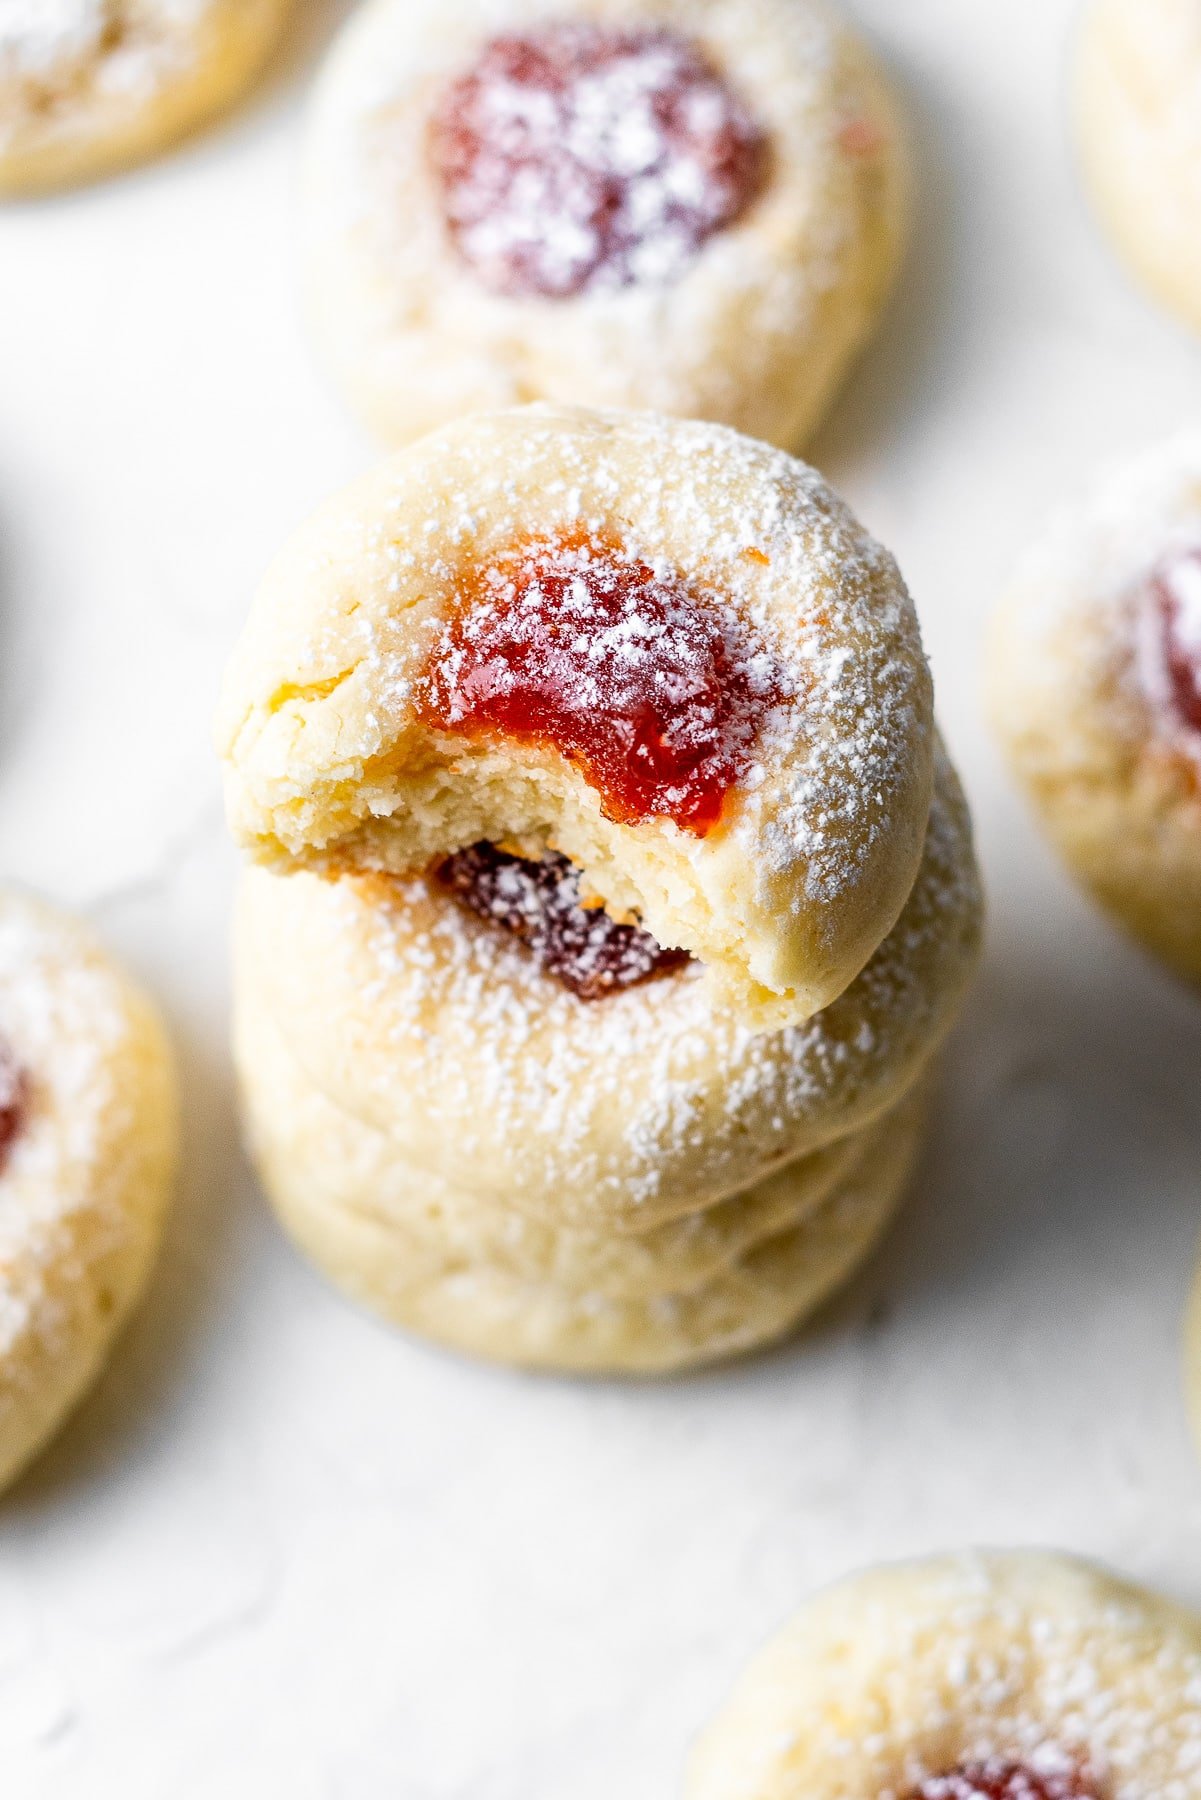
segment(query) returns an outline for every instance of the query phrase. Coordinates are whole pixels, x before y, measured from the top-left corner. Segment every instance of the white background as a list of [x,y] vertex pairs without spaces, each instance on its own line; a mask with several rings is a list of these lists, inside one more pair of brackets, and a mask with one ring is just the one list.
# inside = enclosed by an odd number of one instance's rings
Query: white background
[[1201,1207],[1201,1009],[1094,918],[1035,838],[989,744],[978,705],[982,625],[1014,557],[1051,507],[1082,489],[1100,463],[1174,428],[1201,403],[1201,349],[1131,289],[1090,226],[1074,182],[1062,101],[1068,0],[857,0],[906,94],[919,142],[921,209],[903,291],[814,454],[899,556],[923,611],[947,731],[974,800],[993,908],[987,964],[949,1058],[943,1111],[912,1205],[867,1274],[803,1342],[730,1371],[666,1386],[570,1385],[471,1366],[392,1335],[342,1304],[282,1243],[238,1152],[225,1040],[225,928],[234,861],[223,835],[208,727],[218,675],[260,571],[286,532],[373,453],[314,369],[298,313],[294,276],[294,163],[304,88],[340,7],[303,3],[299,41],[257,102],[204,141],[129,179],[0,215],[0,869],[86,910],[163,996],[185,1065],[187,1178],[150,1300],[81,1416],[0,1509],[0,1794],[11,1800],[659,1800],[675,1791],[685,1745],[755,1645],[817,1583],[870,1560],[978,1541],[1047,1543],[1095,1554],[1201,1603],[1201,1479],[1181,1410],[1178,1330]]

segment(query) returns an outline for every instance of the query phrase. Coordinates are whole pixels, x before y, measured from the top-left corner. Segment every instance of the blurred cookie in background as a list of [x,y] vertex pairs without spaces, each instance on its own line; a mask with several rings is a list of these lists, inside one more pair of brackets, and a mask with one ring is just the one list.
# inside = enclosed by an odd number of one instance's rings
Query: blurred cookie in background
[[865,46],[820,0],[387,0],[375,0],[352,17],[320,77],[306,160],[308,285],[315,328],[330,365],[361,415],[387,442],[402,443],[463,414],[536,400],[640,408],[721,422],[790,449],[811,434],[877,318],[895,275],[906,229],[908,164],[898,109]]
[[1155,296],[1196,330],[1201,332],[1201,241],[1196,226],[1201,213],[1201,11],[1192,0],[1090,0],[1079,29],[1074,70],[1074,109],[1079,153],[1087,185],[1107,233],[1131,269]]
[[1024,560],[994,621],[989,662],[989,708],[1003,747],[1045,830],[1073,873],[1109,914],[1172,968],[1193,982],[1201,980],[1201,432],[1191,432],[1115,471],[1079,508],[1064,515]]
[[0,0],[0,196],[17,196],[92,179],[150,157],[222,111],[252,82],[276,43],[294,0]]

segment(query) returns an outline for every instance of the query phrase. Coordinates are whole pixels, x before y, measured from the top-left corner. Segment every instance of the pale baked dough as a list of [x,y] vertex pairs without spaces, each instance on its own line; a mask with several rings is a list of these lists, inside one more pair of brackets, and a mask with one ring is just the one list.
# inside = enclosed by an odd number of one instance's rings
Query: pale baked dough
[[[814,470],[716,425],[535,406],[457,423],[401,453],[325,507],[280,555],[264,584],[227,674],[218,729],[230,823],[237,842],[267,866],[408,871],[481,838],[560,848],[617,915],[635,911],[662,946],[688,948],[749,1018],[765,1024],[808,1016],[841,995],[896,921],[916,876],[930,799],[933,757],[932,693],[911,602],[891,557],[866,534]],[[623,825],[605,816],[597,789],[560,753],[501,737],[436,731],[420,721],[417,687],[465,580],[520,542],[581,527],[614,537],[624,553],[678,573],[713,615],[752,635],[789,683],[790,698],[770,710],[718,825],[702,838],[661,817]]]
[[255,988],[253,967],[242,967],[236,1011],[235,1046],[250,1145],[267,1193],[296,1242],[338,1286],[397,1325],[476,1355],[538,1368],[583,1373],[663,1373],[747,1351],[788,1332],[844,1279],[877,1241],[901,1196],[917,1150],[924,1107],[919,1097],[908,1098],[881,1123],[786,1168],[747,1192],[667,1224],[625,1234],[535,1223],[516,1208],[460,1191],[406,1163],[391,1139],[334,1105],[300,1068]]
[[89,179],[149,157],[226,108],[255,76],[278,37],[294,0],[0,0],[0,195],[18,195]]
[[1194,329],[1201,332],[1201,246],[1196,225],[1201,213],[1201,13],[1193,0],[1090,0],[1082,19],[1077,48],[1074,86],[1077,135],[1085,178],[1103,222],[1119,251],[1145,285]]
[[801,1026],[760,1034],[712,1003],[708,985],[690,968],[590,1004],[569,993],[518,944],[477,919],[427,882],[275,875],[251,869],[244,880],[235,933],[238,985],[253,978],[298,1063],[338,1107],[390,1136],[403,1159],[461,1191],[517,1208],[552,1225],[646,1228],[726,1196],[870,1123],[909,1090],[955,1018],[979,948],[981,902],[965,803],[950,766],[942,759],[922,870],[898,926],[856,982],[824,1012]]
[[[348,24],[320,81],[307,152],[307,269],[314,324],[333,368],[359,410],[388,441],[403,442],[462,414],[536,400],[628,407],[713,419],[791,449],[812,432],[881,309],[898,264],[907,209],[907,161],[896,107],[864,47],[820,0],[502,0],[375,0]],[[507,297],[488,292],[449,241],[427,151],[429,113],[446,87],[495,35],[533,29],[550,20],[582,20],[626,27],[670,26],[699,41],[770,135],[767,187],[744,216],[708,240],[690,266],[672,280],[556,299]]]
[[0,894],[0,1039],[25,1088],[20,1126],[0,1165],[0,1486],[10,1481],[50,1437],[96,1376],[123,1321],[141,1292],[156,1250],[176,1160],[176,1095],[172,1059],[161,1025],[147,1001],[80,925],[34,900],[6,890]]
[[998,735],[1045,828],[1077,877],[1128,931],[1189,979],[1201,980],[1201,735],[1175,714],[1166,683],[1147,586],[1166,557],[1201,548],[1201,433],[1186,434],[1112,475],[1085,505],[1065,515],[1024,561],[996,617],[989,660],[989,703]]
[[[1046,1553],[975,1553],[871,1571],[821,1593],[753,1662],[692,1756],[685,1800],[901,1800],[964,1764],[1022,1764],[1047,1777],[1088,1769],[1105,1800],[1197,1800],[1201,1793],[1201,1621],[1089,1565]],[[963,1784],[933,1791],[953,1800],[976,1790]]]

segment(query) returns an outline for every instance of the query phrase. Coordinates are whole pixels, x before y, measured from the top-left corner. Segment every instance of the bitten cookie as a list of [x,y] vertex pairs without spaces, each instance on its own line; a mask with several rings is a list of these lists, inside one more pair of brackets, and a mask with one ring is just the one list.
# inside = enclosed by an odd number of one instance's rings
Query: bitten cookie
[[898,924],[857,980],[828,1008],[802,1025],[761,1033],[713,1001],[708,983],[686,962],[593,1000],[569,989],[545,948],[540,958],[514,933],[460,904],[440,880],[279,876],[252,868],[244,879],[235,932],[237,992],[252,984],[308,1080],[342,1110],[389,1137],[402,1161],[461,1192],[549,1224],[588,1230],[644,1231],[735,1193],[871,1124],[909,1092],[936,1053],[959,1009],[980,945],[981,898],[966,807],[953,771],[941,756],[922,869]]
[[460,422],[409,448],[326,507],[274,564],[228,671],[218,731],[233,835],[260,861],[280,869],[417,871],[476,842],[515,846],[526,858],[560,850],[614,916],[637,918],[662,948],[687,950],[749,1019],[781,1023],[811,1015],[845,990],[894,925],[917,877],[929,809],[934,755],[931,687],[911,602],[894,564],[811,468],[720,427],[656,417],[536,407]]
[[89,179],[149,157],[224,109],[255,76],[276,41],[294,0],[0,0],[0,196],[22,194]]
[[990,707],[999,737],[1047,832],[1073,871],[1110,914],[1172,967],[1192,981],[1201,980],[1201,434],[1189,433],[1114,474],[1084,506],[1066,516],[1025,560],[996,618],[990,662]]
[[1196,330],[1201,331],[1201,248],[1195,223],[1201,214],[1201,116],[1196,99],[1201,77],[1201,15],[1192,0],[1092,0],[1084,13],[1078,40],[1074,86],[1077,133],[1084,175],[1105,227],[1123,257],[1151,291]]
[[319,84],[307,156],[307,265],[313,317],[330,362],[359,410],[388,441],[403,442],[460,415],[534,400],[628,407],[713,419],[793,449],[811,432],[878,315],[898,264],[906,207],[906,160],[896,108],[864,47],[820,0],[375,0],[350,21]]
[[119,1328],[140,1295],[155,1253],[177,1158],[176,1094],[171,1054],[158,1019],[148,1003],[78,923],[25,896],[3,891],[0,895],[0,1486],[10,1481],[44,1444],[97,1375]]
[[699,1741],[686,1784],[686,1800],[1166,1800],[1196,1800],[1201,1794],[1201,1621],[1088,1565],[1045,1553],[972,1554],[868,1572],[820,1594],[752,1663],[719,1717]]

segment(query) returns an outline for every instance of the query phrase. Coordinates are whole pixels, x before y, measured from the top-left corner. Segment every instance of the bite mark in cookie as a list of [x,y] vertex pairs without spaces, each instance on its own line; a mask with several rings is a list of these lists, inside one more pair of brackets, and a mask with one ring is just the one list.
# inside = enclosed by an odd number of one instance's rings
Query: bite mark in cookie
[[718,596],[698,596],[676,571],[654,568],[603,537],[582,531],[517,544],[508,554],[468,573],[461,602],[439,636],[425,681],[421,705],[426,723],[451,732],[495,731],[519,741],[552,746],[575,764],[602,796],[606,817],[626,824],[661,817],[700,837],[719,821],[726,795],[750,767],[758,735],[768,714],[788,693],[783,670]]
[[690,961],[685,951],[662,949],[651,935],[636,924],[615,922],[603,909],[582,904],[578,873],[565,857],[552,853],[538,862],[522,859],[485,842],[458,852],[439,865],[435,876],[471,911],[524,942],[545,969],[582,1000],[595,1000],[670,972]]

